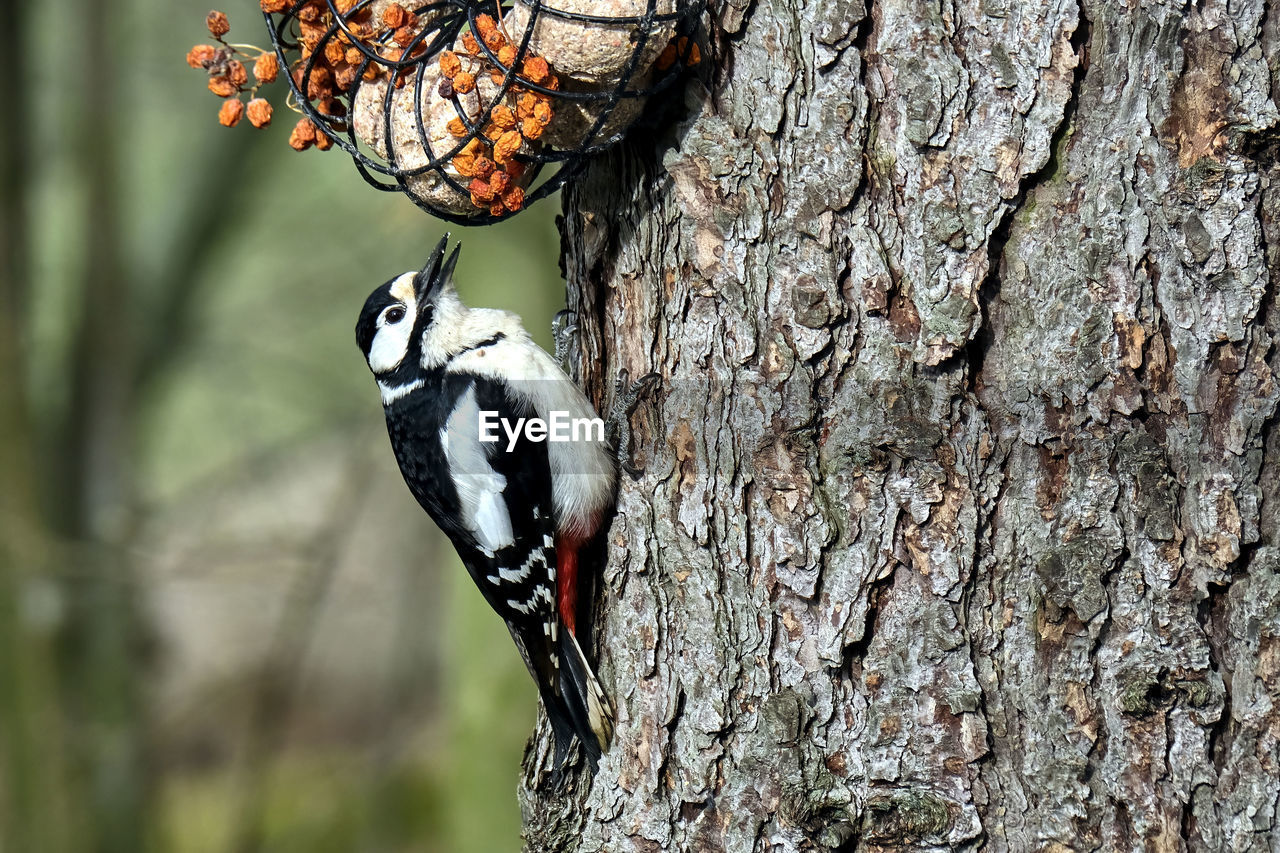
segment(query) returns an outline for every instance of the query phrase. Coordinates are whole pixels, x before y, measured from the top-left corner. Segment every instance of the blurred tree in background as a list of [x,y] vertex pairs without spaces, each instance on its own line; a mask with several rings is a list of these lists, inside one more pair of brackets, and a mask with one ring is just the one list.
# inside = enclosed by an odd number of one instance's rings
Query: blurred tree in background
[[[266,131],[217,126],[218,101],[182,60],[189,45],[202,40],[206,5],[52,1],[42,5],[7,3],[0,43],[10,120],[0,146],[0,811],[2,853],[82,851],[486,851],[519,849],[515,770],[537,701],[499,622],[473,593],[452,553],[406,493],[390,454],[374,385],[353,343],[353,322],[368,291],[394,274],[419,266],[443,229],[400,196],[371,191],[340,152],[296,154],[285,145],[292,118],[278,103],[276,124]],[[517,309],[542,342],[561,300],[553,201],[500,227],[465,233],[459,287],[469,302]],[[256,2],[228,5],[234,42],[267,42]]]

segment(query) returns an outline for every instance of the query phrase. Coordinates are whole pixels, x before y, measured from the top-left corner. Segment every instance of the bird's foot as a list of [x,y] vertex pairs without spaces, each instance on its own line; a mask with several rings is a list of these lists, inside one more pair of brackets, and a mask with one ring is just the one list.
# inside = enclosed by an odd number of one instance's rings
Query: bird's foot
[[578,336],[577,313],[569,309],[564,309],[554,316],[552,322],[552,331],[555,343],[555,358],[565,373],[571,376],[576,376],[578,361]]
[[615,398],[609,417],[610,433],[614,440],[614,448],[619,467],[636,481],[643,475],[643,469],[634,465],[632,459],[630,419],[645,396],[660,385],[660,376],[656,373],[647,374],[630,383],[628,370],[620,369],[615,386]]

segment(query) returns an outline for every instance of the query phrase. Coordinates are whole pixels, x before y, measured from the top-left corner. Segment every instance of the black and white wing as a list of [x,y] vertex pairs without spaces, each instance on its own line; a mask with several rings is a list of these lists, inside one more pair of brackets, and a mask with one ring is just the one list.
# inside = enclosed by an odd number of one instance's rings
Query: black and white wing
[[514,614],[521,623],[554,614],[555,562],[551,476],[545,446],[519,437],[508,453],[508,439],[498,427],[496,442],[480,442],[479,413],[484,410],[513,424],[534,414],[524,402],[510,399],[500,384],[467,375],[443,374],[435,384],[405,398],[388,411],[388,426],[398,463],[410,490],[450,539],[487,600],[505,618]]
[[448,378],[447,382],[458,385],[455,406],[441,429],[441,440],[460,510],[459,514],[469,548],[458,548],[474,578],[499,612],[527,617],[519,622],[535,620],[555,642],[555,587],[554,520],[551,477],[545,443],[527,441],[522,433],[512,443],[500,427],[494,426],[495,441],[481,441],[480,412],[489,413],[491,423],[500,420],[513,425],[536,414],[528,405],[508,395],[500,383],[463,375]]
[[530,442],[522,433],[511,441],[500,426],[494,443],[480,441],[480,412],[487,412],[511,425],[537,414],[526,400],[508,393],[502,383],[466,374],[444,374],[441,387],[407,397],[388,414],[388,423],[404,477],[418,500],[450,538],[476,586],[505,623],[538,688],[556,735],[558,765],[574,734],[579,737],[593,766],[601,751],[593,729],[592,695],[582,653],[566,627],[561,625],[557,607],[554,499],[546,442]]

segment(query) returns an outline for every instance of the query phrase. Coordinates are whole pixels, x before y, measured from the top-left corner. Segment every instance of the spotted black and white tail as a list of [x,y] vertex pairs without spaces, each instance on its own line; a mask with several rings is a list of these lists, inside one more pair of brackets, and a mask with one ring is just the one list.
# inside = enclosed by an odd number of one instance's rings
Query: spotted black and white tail
[[576,639],[571,632],[562,629],[559,633],[558,689],[546,689],[549,685],[539,685],[543,701],[554,735],[554,766],[557,773],[561,770],[573,739],[578,738],[593,773],[597,770],[600,757],[610,744],[613,731],[613,714],[600,686]]

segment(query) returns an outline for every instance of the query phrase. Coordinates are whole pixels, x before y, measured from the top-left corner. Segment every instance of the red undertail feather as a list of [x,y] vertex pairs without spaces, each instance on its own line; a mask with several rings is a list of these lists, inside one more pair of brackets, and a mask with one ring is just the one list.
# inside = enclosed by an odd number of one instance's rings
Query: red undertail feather
[[555,539],[557,604],[562,624],[567,627],[570,632],[576,636],[576,616],[578,601],[578,553],[583,541],[571,535],[558,534]]

